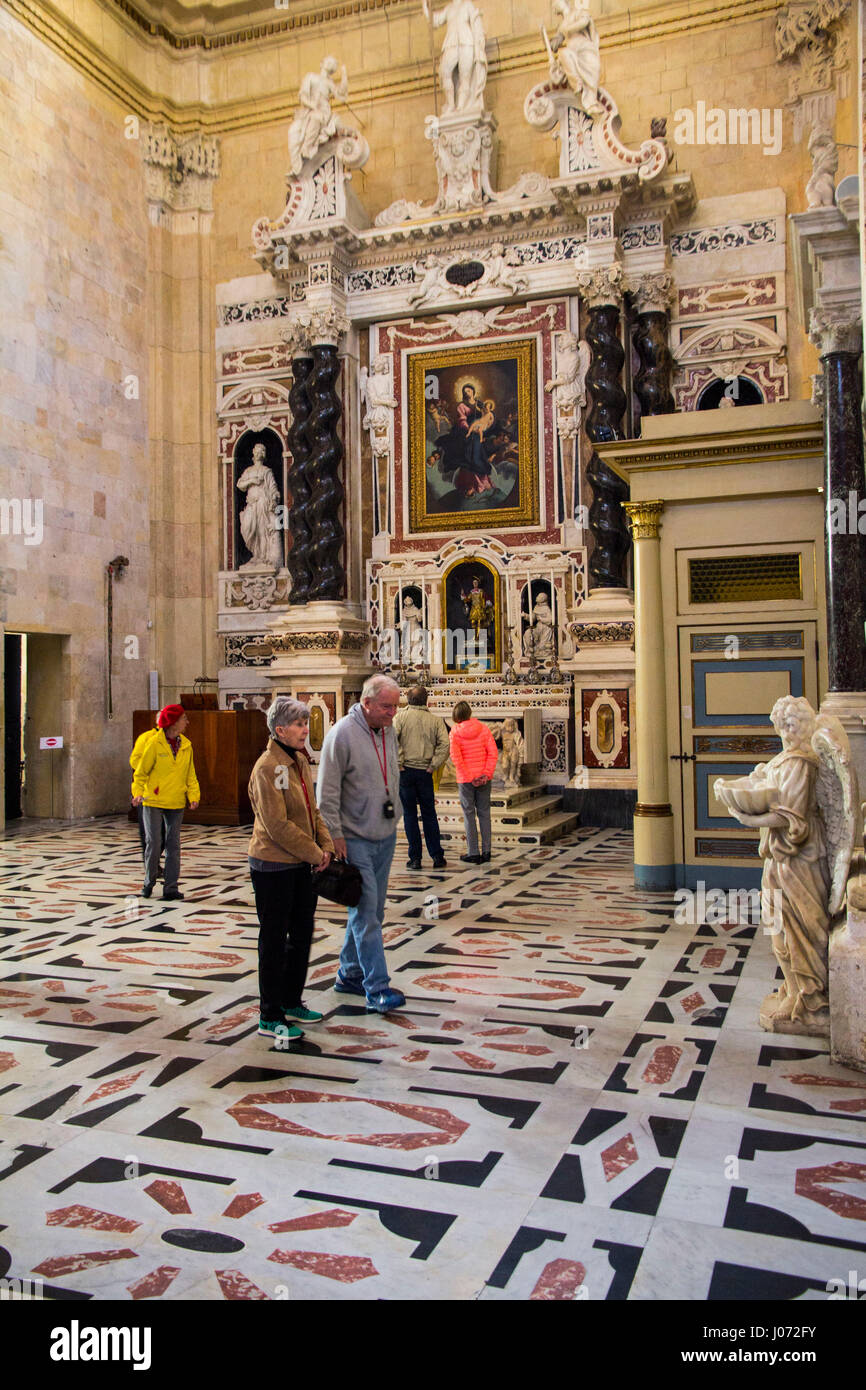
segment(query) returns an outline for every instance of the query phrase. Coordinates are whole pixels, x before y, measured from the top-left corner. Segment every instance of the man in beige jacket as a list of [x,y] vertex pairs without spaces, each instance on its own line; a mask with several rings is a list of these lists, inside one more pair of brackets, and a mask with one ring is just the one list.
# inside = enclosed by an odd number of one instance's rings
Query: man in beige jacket
[[421,837],[418,821],[419,805],[427,848],[436,869],[447,867],[442,850],[439,825],[435,807],[435,794],[432,774],[445,763],[449,755],[449,735],[444,720],[427,709],[428,691],[418,684],[408,691],[408,706],[397,713],[393,726],[397,737],[400,757],[400,797],[403,809],[409,856],[406,867],[417,870],[421,868]]

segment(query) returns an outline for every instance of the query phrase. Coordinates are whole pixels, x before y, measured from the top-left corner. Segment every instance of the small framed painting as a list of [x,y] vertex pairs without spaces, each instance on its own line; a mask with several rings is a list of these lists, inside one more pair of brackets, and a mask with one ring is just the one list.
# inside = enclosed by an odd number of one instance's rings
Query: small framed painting
[[537,526],[539,519],[536,344],[532,339],[414,353],[408,357],[409,463],[410,533]]

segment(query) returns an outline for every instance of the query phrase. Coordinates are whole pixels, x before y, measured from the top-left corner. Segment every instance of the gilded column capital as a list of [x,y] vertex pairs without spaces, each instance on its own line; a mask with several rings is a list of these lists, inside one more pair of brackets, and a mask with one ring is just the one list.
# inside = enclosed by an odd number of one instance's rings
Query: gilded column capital
[[624,283],[624,290],[632,295],[635,308],[639,314],[650,312],[669,313],[674,294],[673,275],[668,271],[653,273],[635,273],[627,276]]
[[618,264],[578,272],[576,282],[579,293],[590,309],[611,305],[617,307],[622,303],[624,277],[622,267]]
[[853,309],[847,308],[833,309],[825,306],[811,310],[809,326],[809,337],[816,347],[821,358],[839,352],[860,354],[863,348],[863,336],[862,317]]
[[664,502],[660,500],[637,502],[627,502],[622,505],[628,517],[633,539],[635,542],[646,539],[659,540],[661,514],[664,508]]

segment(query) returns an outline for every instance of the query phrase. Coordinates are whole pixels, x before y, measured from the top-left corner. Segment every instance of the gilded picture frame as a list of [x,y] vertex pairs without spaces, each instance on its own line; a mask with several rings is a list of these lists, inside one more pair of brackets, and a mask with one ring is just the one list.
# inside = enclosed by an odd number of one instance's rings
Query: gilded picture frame
[[408,355],[409,477],[409,533],[416,533],[538,526],[539,522],[537,359],[534,338],[419,352]]

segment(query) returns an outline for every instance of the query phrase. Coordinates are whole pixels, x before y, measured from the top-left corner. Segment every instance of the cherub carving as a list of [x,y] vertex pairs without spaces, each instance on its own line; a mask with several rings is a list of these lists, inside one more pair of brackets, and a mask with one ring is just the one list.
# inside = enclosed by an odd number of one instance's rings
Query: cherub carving
[[761,828],[760,853],[764,863],[761,892],[761,921],[772,936],[774,953],[784,978],[778,990],[765,998],[760,1011],[760,1025],[767,1031],[818,1036],[829,1034],[828,937],[832,920],[843,904],[854,846],[862,840],[862,819],[856,775],[851,765],[850,748],[842,725],[833,716],[816,716],[807,699],[787,695],[776,702],[770,717],[782,740],[783,751],[742,779],[718,778],[713,785],[716,797],[740,823]]
[[510,247],[507,253],[504,244],[497,242],[491,246],[487,262],[487,269],[484,284],[503,288],[511,294],[525,293],[528,288],[528,278],[519,273],[519,267],[515,262],[515,249]]
[[520,778],[520,769],[525,757],[525,742],[514,717],[509,717],[504,720],[502,727],[502,761],[501,765],[506,786],[515,786],[519,784]]
[[416,262],[414,268],[417,273],[422,272],[422,279],[407,297],[407,305],[413,309],[419,306],[441,288],[441,280],[442,266],[438,257],[429,253],[422,262]]

